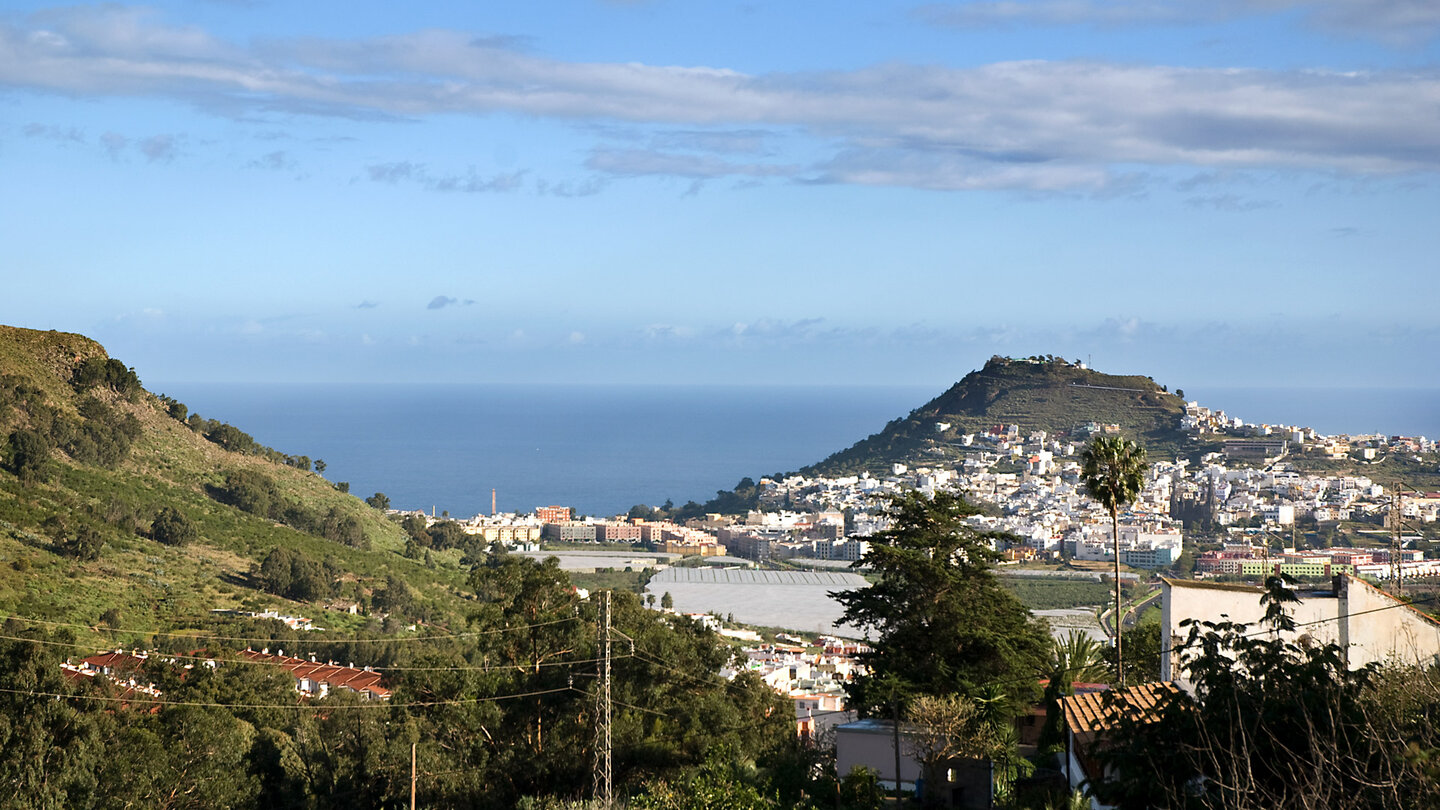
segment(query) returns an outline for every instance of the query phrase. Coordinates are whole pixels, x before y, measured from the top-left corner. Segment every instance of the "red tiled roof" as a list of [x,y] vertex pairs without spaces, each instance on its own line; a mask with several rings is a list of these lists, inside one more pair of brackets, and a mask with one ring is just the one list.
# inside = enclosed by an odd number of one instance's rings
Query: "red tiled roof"
[[81,664],[99,670],[107,669],[113,672],[127,672],[140,669],[149,656],[143,654],[135,654],[121,650],[104,652],[82,659]]
[[1114,725],[1118,711],[1124,711],[1133,718],[1143,720],[1154,714],[1160,702],[1164,697],[1178,693],[1179,689],[1172,682],[1142,684],[1128,688],[1112,697],[1114,704],[1107,708],[1105,696],[1110,692],[1086,692],[1063,698],[1059,701],[1068,727],[1075,735],[1108,730]]
[[[118,690],[116,696],[120,699],[117,706],[121,709],[131,709],[131,700],[153,701],[161,696],[161,692],[151,684],[142,685],[134,680],[125,681],[113,674],[105,675],[96,665],[84,666],[92,661],[86,658],[82,665],[76,665],[65,662],[61,663],[62,676],[72,683],[78,683],[85,679],[93,679],[99,677],[112,684]],[[151,703],[146,711],[153,714],[158,712],[160,708],[159,704]],[[143,661],[144,657],[125,656],[136,661]]]
[[250,650],[239,653],[248,660],[273,663],[290,672],[297,682],[297,688],[300,681],[307,680],[318,685],[324,685],[327,690],[347,689],[364,694],[375,699],[388,700],[392,691],[381,684],[381,675],[367,668],[359,668],[272,654]]

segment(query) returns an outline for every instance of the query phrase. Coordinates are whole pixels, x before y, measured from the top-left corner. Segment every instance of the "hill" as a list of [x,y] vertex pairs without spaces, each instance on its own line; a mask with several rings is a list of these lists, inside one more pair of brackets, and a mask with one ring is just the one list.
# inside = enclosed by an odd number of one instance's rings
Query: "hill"
[[[753,672],[718,676],[734,651],[701,623],[646,608],[638,595],[623,590],[587,600],[555,562],[485,551],[452,523],[407,529],[320,476],[311,460],[262,446],[237,427],[191,414],[183,404],[145,390],[135,372],[83,336],[0,327],[0,708],[0,778],[8,789],[3,807],[400,807],[413,796],[425,807],[557,807],[590,792],[601,661],[615,787],[622,792],[669,790],[723,751],[738,763],[800,763],[792,708]],[[277,622],[211,616],[215,608],[275,609],[316,618],[328,632],[295,631]],[[386,690],[372,699],[345,688],[354,669],[331,662],[353,661]],[[97,669],[65,667],[97,650],[149,650],[89,658]],[[359,615],[323,610],[332,598],[364,606]],[[629,653],[610,653],[615,636],[629,641]],[[275,654],[240,655],[242,644]]]
[[[323,478],[308,459],[261,446],[239,428],[188,413],[184,404],[146,391],[135,373],[85,336],[0,326],[0,609],[0,613],[82,624],[141,628],[170,627],[208,617],[214,608],[274,609],[307,615],[332,628],[353,628],[368,621],[364,616],[320,612],[329,600],[366,605],[410,596],[406,618],[444,622],[458,614],[457,586],[465,580],[458,549],[432,555],[430,565],[404,556],[406,534],[379,511]],[[391,576],[406,584],[387,595]]]
[[829,476],[882,471],[894,462],[936,461],[956,458],[963,436],[1006,425],[1018,425],[1022,436],[1041,429],[1052,436],[1081,437],[1080,428],[1088,423],[1119,425],[1120,431],[1142,443],[1153,457],[1196,452],[1179,428],[1185,401],[1147,376],[1104,374],[1055,357],[1016,359],[995,356],[979,371],[971,372],[945,392],[905,416],[892,421],[882,430],[800,472]]

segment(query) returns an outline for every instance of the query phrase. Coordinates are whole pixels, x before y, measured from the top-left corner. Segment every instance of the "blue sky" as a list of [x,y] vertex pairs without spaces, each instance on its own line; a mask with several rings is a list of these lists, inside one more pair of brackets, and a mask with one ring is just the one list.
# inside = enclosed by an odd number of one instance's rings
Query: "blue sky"
[[223,1],[57,7],[10,0],[0,17],[0,323],[90,334],[149,380],[949,384],[993,355],[1057,354],[1178,386],[1270,385],[1437,386],[1440,349],[1440,5],[1428,0],[1001,0],[944,3],[714,2],[421,3]]

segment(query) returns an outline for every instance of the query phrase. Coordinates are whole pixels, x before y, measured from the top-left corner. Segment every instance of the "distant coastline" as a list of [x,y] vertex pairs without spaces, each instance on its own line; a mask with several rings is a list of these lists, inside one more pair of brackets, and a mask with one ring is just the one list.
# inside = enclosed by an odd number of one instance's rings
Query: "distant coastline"
[[326,460],[329,480],[348,481],[354,494],[386,493],[397,508],[447,510],[459,518],[489,512],[493,487],[500,511],[528,511],[551,502],[571,506],[586,515],[613,515],[639,503],[704,501],[746,478],[798,469],[879,429],[936,394],[928,387],[813,386],[448,385],[343,385],[156,383],[150,387],[184,402],[192,412],[231,423],[282,452]]
[[[939,388],[840,386],[350,385],[156,383],[152,389],[177,398],[202,415],[230,422],[278,451],[327,460],[329,480],[350,482],[354,494],[387,493],[396,507],[445,510],[460,518],[489,511],[492,486],[501,511],[527,511],[550,502],[571,505],[583,514],[612,515],[636,504],[707,499],[741,479],[798,469],[849,446],[937,395]],[[1326,433],[1371,433],[1440,436],[1440,388],[1321,389],[1317,388],[1199,387],[1185,390],[1186,397],[1249,422],[1298,424]]]
[[1186,399],[1219,409],[1248,423],[1282,423],[1312,428],[1326,435],[1378,433],[1435,438],[1440,435],[1440,387],[1330,388],[1310,387],[1186,387]]

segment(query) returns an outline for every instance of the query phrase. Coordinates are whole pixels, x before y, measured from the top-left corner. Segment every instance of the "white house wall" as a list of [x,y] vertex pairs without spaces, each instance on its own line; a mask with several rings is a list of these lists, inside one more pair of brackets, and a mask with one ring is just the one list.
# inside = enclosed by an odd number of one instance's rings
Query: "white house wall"
[[[1298,627],[1295,633],[1285,635],[1291,640],[1306,636],[1320,644],[1336,643],[1345,648],[1352,668],[1372,662],[1434,663],[1440,655],[1440,624],[1361,580],[1342,575],[1338,595],[1330,591],[1297,591],[1302,601],[1287,608]],[[1259,601],[1264,591],[1260,587],[1163,579],[1161,681],[1177,680],[1184,688],[1189,685],[1176,670],[1177,646],[1183,643],[1190,630],[1180,624],[1187,619],[1215,622],[1227,620],[1248,624],[1252,633],[1263,633],[1264,608]]]

